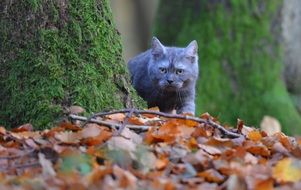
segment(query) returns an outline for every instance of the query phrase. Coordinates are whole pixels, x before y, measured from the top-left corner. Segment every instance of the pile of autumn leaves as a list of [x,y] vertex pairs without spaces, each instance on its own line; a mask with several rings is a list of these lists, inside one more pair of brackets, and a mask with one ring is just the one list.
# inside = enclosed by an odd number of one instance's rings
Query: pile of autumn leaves
[[[181,189],[200,189],[213,190],[218,189],[241,190],[249,189],[260,190],[285,189],[301,189],[301,142],[294,138],[279,133],[269,136],[264,132],[256,129],[244,126],[241,120],[233,131],[242,135],[238,138],[228,138],[212,126],[187,120],[175,119],[169,119],[148,114],[136,115],[126,118],[125,114],[115,114],[96,119],[119,125],[126,120],[126,125],[144,126],[150,126],[147,132],[135,131],[125,128],[119,133],[112,127],[102,126],[97,124],[89,123],[82,127],[83,122],[64,122],[54,128],[41,131],[33,131],[32,126],[27,124],[8,132],[3,126],[0,130],[0,189],[93,189],[162,189],[166,190]],[[205,113],[202,118],[218,121]]]

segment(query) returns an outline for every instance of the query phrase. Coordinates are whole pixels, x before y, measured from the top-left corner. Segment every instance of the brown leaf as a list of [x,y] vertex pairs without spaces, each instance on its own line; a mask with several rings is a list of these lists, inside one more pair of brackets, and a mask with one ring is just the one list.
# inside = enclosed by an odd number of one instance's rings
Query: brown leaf
[[113,173],[117,178],[119,182],[119,187],[125,189],[133,189],[133,190],[137,189],[137,185],[136,185],[138,180],[135,176],[128,171],[122,169],[116,165],[114,165],[113,168]]
[[63,122],[58,126],[61,128],[66,129],[64,130],[78,131],[83,129],[81,128],[80,127],[73,124],[69,122]]
[[242,130],[244,126],[244,121],[239,119],[237,119],[237,126],[236,127],[239,133],[242,133]]
[[246,190],[248,189],[247,186],[246,182],[240,177],[239,177],[236,175],[231,175],[226,182],[227,189],[232,190]]
[[107,118],[108,118],[112,120],[120,122],[124,121],[125,117],[126,117],[125,114],[121,113],[115,113],[117,114],[112,114],[107,116]]
[[264,117],[261,122],[260,125],[261,130],[265,131],[265,132],[270,136],[276,133],[281,132],[281,127],[280,123],[277,119],[270,116],[264,116]]
[[92,146],[99,145],[105,142],[111,138],[112,136],[112,132],[110,132],[106,130],[101,130],[101,132],[96,136],[86,138],[82,139],[81,138],[81,143],[82,143],[88,146]]
[[85,112],[85,109],[79,106],[70,106],[69,108],[69,112],[72,114],[79,114]]
[[206,181],[211,182],[220,183],[224,181],[225,180],[225,176],[224,176],[217,171],[213,169],[209,169],[209,170],[204,171],[198,174],[198,176],[203,177]]
[[261,180],[257,181],[256,186],[255,184],[254,190],[273,190],[274,188],[274,184],[273,186],[274,182],[273,179],[269,178],[270,179]]
[[211,155],[220,155],[222,152],[218,149],[212,146],[200,144],[198,144],[199,148],[200,148]]
[[266,157],[270,155],[270,152],[267,147],[266,147],[262,145],[251,145],[247,147],[246,150],[251,153],[257,155],[265,156]]
[[20,126],[18,128],[14,128],[13,127],[12,132],[20,132],[29,131],[33,131],[33,127],[32,124],[28,123],[26,124],[24,124]]
[[76,144],[80,142],[81,136],[80,134],[69,131],[67,131],[65,132],[56,133],[55,135],[55,138],[61,142],[67,144]]
[[164,157],[161,158],[156,160],[155,165],[156,169],[161,170],[165,168],[169,162],[168,158]]

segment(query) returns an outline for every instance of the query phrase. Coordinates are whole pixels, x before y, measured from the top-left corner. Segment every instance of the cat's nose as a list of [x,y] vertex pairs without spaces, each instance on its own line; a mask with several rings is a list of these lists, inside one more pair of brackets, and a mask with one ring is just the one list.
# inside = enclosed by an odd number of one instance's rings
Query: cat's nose
[[170,79],[166,81],[170,84],[174,83],[173,82],[173,80],[170,80]]

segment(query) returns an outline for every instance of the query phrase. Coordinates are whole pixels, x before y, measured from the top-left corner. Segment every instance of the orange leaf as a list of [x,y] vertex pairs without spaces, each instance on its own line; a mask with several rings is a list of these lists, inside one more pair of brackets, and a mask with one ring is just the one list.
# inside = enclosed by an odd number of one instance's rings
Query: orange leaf
[[[141,114],[145,117],[150,118],[158,117],[154,114]],[[149,108],[148,110],[153,111],[159,111],[159,108],[157,107],[151,107],[153,108]]]
[[169,121],[162,125],[159,129],[159,130],[152,129],[147,132],[144,141],[149,144],[156,142],[163,142],[170,143],[174,142],[177,137],[181,134],[178,124],[176,121],[177,120],[169,120]]
[[82,143],[87,145],[89,146],[93,146],[101,144],[106,141],[112,137],[112,133],[108,131],[104,130],[103,130],[99,133],[100,134],[94,137],[89,137],[81,140]]
[[4,127],[0,127],[0,134],[5,135],[6,133],[6,129]]
[[258,145],[253,145],[255,146],[250,146],[247,148],[246,149],[247,151],[253,154],[257,155],[266,156],[266,157],[270,155],[270,152],[266,146]]
[[247,138],[253,141],[260,141],[262,138],[262,136],[260,132],[258,131],[252,131],[248,133]]
[[194,132],[193,132],[191,136],[196,138],[199,137],[205,137],[209,136],[208,132],[206,131],[204,127],[200,127],[196,128]]
[[165,168],[169,162],[168,158],[164,157],[161,158],[156,160],[155,165],[156,169],[161,170]]
[[278,138],[278,139],[284,147],[288,149],[289,150],[291,150],[293,147],[288,137],[282,133],[281,132],[276,134],[275,134]]
[[11,131],[14,132],[20,132],[29,131],[33,131],[33,127],[32,124],[28,123],[23,125],[22,125],[17,128],[12,129]]
[[121,113],[115,113],[117,114],[112,114],[107,116],[107,118],[108,118],[115,121],[122,122],[125,118],[126,117],[125,114]]
[[258,181],[255,186],[254,190],[271,190],[275,189],[273,187],[273,179],[269,178],[271,179],[261,180],[263,181]]
[[206,181],[211,182],[220,183],[224,181],[225,180],[225,176],[224,176],[217,171],[213,169],[209,169],[205,171],[198,174],[198,176],[205,178]]
[[144,122],[140,119],[142,118],[135,117],[131,117],[128,119],[128,123],[136,125],[144,125]]
[[73,124],[69,122],[62,122],[60,125],[60,127],[66,129],[64,130],[68,130],[77,131],[82,130],[82,128]]
[[193,137],[191,137],[188,141],[187,145],[190,149],[194,149],[198,148],[198,144],[197,140]]
[[212,119],[212,116],[207,112],[202,114],[201,114],[200,118],[208,120],[206,119]]

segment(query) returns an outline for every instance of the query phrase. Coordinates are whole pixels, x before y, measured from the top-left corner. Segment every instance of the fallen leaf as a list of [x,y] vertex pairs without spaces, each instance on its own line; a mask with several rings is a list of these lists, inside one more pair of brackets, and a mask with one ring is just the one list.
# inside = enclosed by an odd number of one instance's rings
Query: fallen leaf
[[55,134],[55,138],[61,142],[63,143],[70,144],[76,144],[80,142],[81,136],[80,134],[72,132],[73,131],[67,131],[65,132],[60,132]]
[[301,161],[293,158],[285,158],[277,162],[273,169],[273,176],[277,181],[281,183],[290,182],[296,182],[300,180],[301,180]]
[[46,159],[45,155],[41,153],[38,153],[39,161],[40,165],[41,164],[43,172],[43,175],[48,176],[55,176],[56,174],[56,173],[51,162],[50,161]]
[[242,179],[244,178],[239,177],[236,175],[232,175],[227,179],[226,184],[228,190],[246,190],[248,189],[247,186],[246,182]]
[[58,126],[61,128],[66,129],[64,130],[78,131],[83,129],[81,128],[80,127],[69,122],[63,122]]
[[107,116],[107,118],[111,119],[112,120],[119,121],[117,122],[122,122],[125,118],[126,117],[125,114],[121,113],[115,113],[117,114],[112,114]]
[[257,181],[256,186],[255,184],[254,190],[273,190],[274,188],[274,184],[273,186],[274,182],[273,179],[269,178],[270,179],[261,180]]
[[85,112],[85,109],[79,106],[70,106],[69,108],[69,112],[72,114],[79,114]]
[[156,160],[155,165],[156,169],[161,170],[165,168],[169,162],[168,158],[164,157],[161,158]]
[[198,144],[198,147],[202,149],[206,152],[210,154],[211,155],[220,155],[222,153],[219,149],[212,146],[200,144]]
[[260,141],[262,138],[262,136],[260,132],[258,131],[252,130],[254,131],[250,131],[247,135],[247,138],[253,141]]
[[87,124],[85,128],[83,128],[79,134],[81,138],[85,138],[94,137],[98,136],[101,132],[102,131],[104,131],[96,124]]
[[113,173],[117,178],[119,182],[119,187],[125,189],[133,189],[133,190],[137,189],[137,183],[138,179],[131,173],[128,171],[124,170],[119,167],[115,165],[113,167]]
[[198,176],[202,177],[206,179],[206,181],[211,182],[220,183],[224,181],[225,180],[225,176],[224,176],[217,171],[213,169],[209,169],[209,170],[204,171],[198,174]]
[[32,124],[28,123],[26,124],[24,124],[16,128],[14,128],[13,127],[12,132],[20,132],[29,131],[33,131],[33,127]]
[[269,136],[270,136],[276,133],[281,132],[281,127],[280,123],[276,118],[269,116],[264,116],[264,117],[261,122],[260,125],[261,130],[265,131]]

